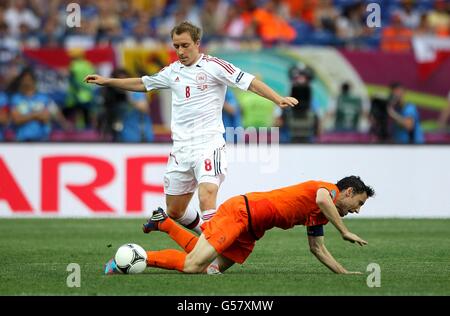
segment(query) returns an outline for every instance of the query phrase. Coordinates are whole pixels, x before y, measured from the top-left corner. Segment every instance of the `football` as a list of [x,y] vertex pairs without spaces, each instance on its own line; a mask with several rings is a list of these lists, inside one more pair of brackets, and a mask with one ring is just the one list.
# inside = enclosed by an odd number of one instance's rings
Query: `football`
[[118,270],[125,274],[133,274],[142,273],[145,269],[147,265],[146,263],[147,255],[145,250],[140,246],[136,244],[131,243],[120,246],[115,255],[115,259]]

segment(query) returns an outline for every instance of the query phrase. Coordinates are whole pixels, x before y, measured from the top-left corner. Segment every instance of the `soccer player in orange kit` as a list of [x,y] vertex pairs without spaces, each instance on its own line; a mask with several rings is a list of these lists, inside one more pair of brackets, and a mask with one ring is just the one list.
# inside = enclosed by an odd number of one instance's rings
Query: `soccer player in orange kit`
[[[213,218],[202,225],[203,232],[199,237],[184,229],[167,216],[161,208],[155,211],[143,228],[145,233],[156,230],[165,232],[185,250],[183,251],[171,249],[156,251],[147,251],[147,266],[175,270],[187,273],[218,273],[223,272],[235,263],[242,264],[251,253],[257,240],[261,238],[266,231],[274,227],[288,229],[298,225],[306,225],[310,249],[316,258],[335,273],[350,274],[360,274],[348,271],[334,259],[324,245],[323,226],[330,221],[342,235],[343,239],[364,246],[367,242],[348,230],[341,218],[350,213],[357,213],[368,198],[374,196],[374,191],[370,186],[366,186],[358,176],[350,176],[342,179],[336,184],[320,181],[309,181],[267,192],[255,192],[230,198],[221,205]],[[115,272],[113,259],[106,266],[105,273],[110,274]],[[212,268],[211,263],[217,258],[218,266]]]

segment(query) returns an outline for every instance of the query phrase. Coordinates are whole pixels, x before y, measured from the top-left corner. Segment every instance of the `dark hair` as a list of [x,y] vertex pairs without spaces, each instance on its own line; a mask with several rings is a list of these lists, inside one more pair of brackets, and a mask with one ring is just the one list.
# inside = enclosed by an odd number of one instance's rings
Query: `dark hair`
[[399,88],[403,88],[403,85],[399,82],[391,82],[390,85],[390,89],[393,90]]
[[171,38],[173,39],[174,34],[181,35],[179,34],[185,33],[189,33],[191,37],[194,42],[195,43],[201,40],[201,36],[202,34],[201,29],[188,21],[184,21],[174,27],[171,31]]
[[12,94],[18,92],[22,81],[25,76],[30,75],[33,81],[36,82],[37,80],[36,75],[32,67],[30,66],[29,66],[24,67],[17,77],[14,78],[7,88],[7,92]]
[[360,177],[356,176],[349,176],[339,180],[336,184],[340,192],[350,187],[353,188],[355,194],[360,194],[365,192],[367,195],[367,197],[372,197],[375,193],[374,189],[371,187],[364,184]]
[[343,94],[348,94],[351,88],[351,84],[348,82],[344,82],[341,86],[341,90]]

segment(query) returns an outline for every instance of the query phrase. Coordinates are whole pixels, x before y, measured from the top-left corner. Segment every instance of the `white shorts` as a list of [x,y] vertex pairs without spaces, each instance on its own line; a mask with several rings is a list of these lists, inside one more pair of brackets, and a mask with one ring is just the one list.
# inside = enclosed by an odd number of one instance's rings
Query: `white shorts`
[[164,176],[164,192],[168,195],[181,195],[194,192],[200,183],[213,183],[220,187],[221,183],[225,180],[227,170],[227,166],[225,142],[218,147],[217,143],[201,148],[194,149],[190,148],[185,148],[175,149],[170,153],[166,172]]

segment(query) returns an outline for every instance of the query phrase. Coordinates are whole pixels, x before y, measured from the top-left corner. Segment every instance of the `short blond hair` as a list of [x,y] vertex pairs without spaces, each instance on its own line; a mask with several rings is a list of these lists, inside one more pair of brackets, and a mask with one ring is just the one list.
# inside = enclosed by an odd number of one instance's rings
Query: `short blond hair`
[[173,39],[174,34],[181,35],[179,34],[185,33],[189,33],[191,37],[194,42],[195,43],[201,40],[202,32],[200,28],[188,21],[184,21],[174,27],[171,31],[171,38]]

